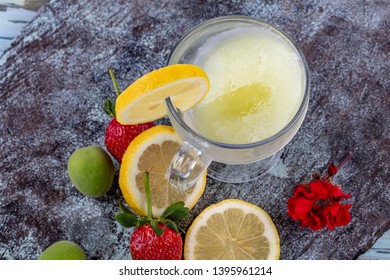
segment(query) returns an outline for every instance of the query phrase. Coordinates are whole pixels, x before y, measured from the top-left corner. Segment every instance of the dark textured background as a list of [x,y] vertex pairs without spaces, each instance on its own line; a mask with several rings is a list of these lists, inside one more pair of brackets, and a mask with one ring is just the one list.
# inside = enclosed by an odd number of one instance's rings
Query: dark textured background
[[[144,73],[166,65],[168,55],[175,42],[189,29],[206,19],[229,14],[250,15],[273,23],[294,38],[307,57],[312,77],[312,90],[307,117],[301,129],[284,151],[281,160],[271,173],[254,182],[235,185],[221,183],[209,180],[204,194],[185,223],[185,228],[206,206],[227,198],[239,198],[256,204],[265,209],[273,219],[281,236],[281,259],[354,259],[367,250],[390,226],[389,180],[390,134],[390,1],[125,1],[52,1],[41,9],[37,17],[27,26],[5,54],[6,61],[0,70],[0,259],[35,259],[50,244],[61,239],[71,240],[81,245],[90,259],[127,259],[130,230],[124,230],[113,221],[113,213],[118,210],[116,200],[121,197],[117,183],[103,199],[84,198],[71,184],[66,172],[67,159],[76,148],[93,144],[103,145],[104,130],[109,120],[100,108],[106,97],[115,95],[106,68],[113,66],[122,89]],[[315,232],[303,230],[286,215],[287,201],[297,183],[310,179],[311,171],[324,171],[330,160],[339,161],[348,150],[353,150],[354,156],[335,179],[344,191],[352,193],[352,223],[332,231],[326,229]]]

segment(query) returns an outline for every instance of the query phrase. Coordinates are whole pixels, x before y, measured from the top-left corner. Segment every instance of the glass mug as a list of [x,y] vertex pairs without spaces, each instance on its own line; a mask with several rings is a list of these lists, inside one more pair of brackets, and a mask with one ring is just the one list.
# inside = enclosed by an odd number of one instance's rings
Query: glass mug
[[303,122],[308,106],[310,86],[309,70],[305,57],[297,45],[284,33],[269,23],[248,16],[225,16],[206,21],[196,26],[177,43],[169,58],[169,64],[185,63],[198,65],[204,69],[210,80],[210,91],[201,102],[188,111],[182,112],[174,106],[174,102],[169,98],[165,99],[170,122],[184,142],[169,166],[166,176],[174,187],[184,190],[192,186],[207,167],[209,177],[223,182],[238,183],[251,181],[268,172],[280,157],[282,148],[294,137]]

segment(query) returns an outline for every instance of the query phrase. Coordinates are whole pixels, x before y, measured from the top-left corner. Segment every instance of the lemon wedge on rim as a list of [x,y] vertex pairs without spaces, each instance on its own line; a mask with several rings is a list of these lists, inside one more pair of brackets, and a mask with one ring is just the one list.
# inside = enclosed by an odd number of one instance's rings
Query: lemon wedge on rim
[[209,80],[206,73],[200,67],[189,64],[174,64],[158,69],[146,74],[137,80],[118,96],[115,109],[117,120],[122,124],[135,124],[154,121],[163,117],[167,114],[165,104],[165,98],[171,97],[172,102],[176,107],[182,111],[186,111],[201,101],[206,95],[209,90]]
[[253,204],[237,199],[227,199],[204,209],[195,219],[188,230],[185,238],[184,251],[184,259],[207,260],[215,259],[228,260],[245,260],[278,259],[280,254],[280,245],[279,236],[275,226],[269,215],[261,208]]

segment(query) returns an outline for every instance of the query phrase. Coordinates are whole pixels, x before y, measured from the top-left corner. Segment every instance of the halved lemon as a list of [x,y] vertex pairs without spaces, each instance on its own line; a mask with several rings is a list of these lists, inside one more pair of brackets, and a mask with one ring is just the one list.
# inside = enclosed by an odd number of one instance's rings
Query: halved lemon
[[210,206],[201,212],[201,213],[193,222],[187,232],[184,247],[184,259],[190,259],[205,260],[218,259],[225,260],[278,259],[280,254],[280,244],[278,232],[271,218],[264,210],[257,206],[241,200],[235,199],[228,199]]
[[181,191],[173,187],[167,180],[165,176],[169,165],[173,157],[182,144],[182,140],[171,126],[158,125],[142,132],[131,142],[122,159],[119,176],[119,185],[125,200],[131,209],[142,216],[147,216],[147,211],[145,189],[143,177],[145,172],[149,172],[149,178],[152,206],[152,211],[154,216],[160,216],[170,204],[180,201],[185,201],[185,206],[190,209],[194,206],[204,192],[206,181],[206,170],[201,176],[195,185],[185,191]]
[[198,66],[187,64],[176,64],[164,67],[146,74],[134,82],[123,92],[117,97],[115,110],[118,122],[122,124],[134,124],[154,121],[161,118],[167,114],[165,104],[165,99],[170,96],[173,104],[183,112],[191,108],[203,99],[206,95],[209,89],[209,81],[205,72]]

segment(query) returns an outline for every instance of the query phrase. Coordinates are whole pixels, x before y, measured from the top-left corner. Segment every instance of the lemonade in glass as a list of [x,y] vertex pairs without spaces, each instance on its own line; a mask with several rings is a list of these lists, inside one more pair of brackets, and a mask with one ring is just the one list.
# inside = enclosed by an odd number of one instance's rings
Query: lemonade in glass
[[185,35],[176,46],[169,59],[169,64],[185,63],[199,65],[207,74],[210,81],[210,90],[204,99],[190,110],[185,112],[179,112],[167,98],[168,112],[172,124],[185,141],[184,148],[178,152],[176,166],[170,168],[173,177],[182,175],[178,162],[192,162],[192,169],[198,166],[198,170],[208,167],[208,174],[215,179],[227,182],[244,182],[252,180],[267,172],[280,156],[280,151],[296,133],[301,125],[306,112],[309,98],[309,73],[307,63],[300,49],[287,35],[269,23],[251,17],[239,16],[226,16],[203,22]]

